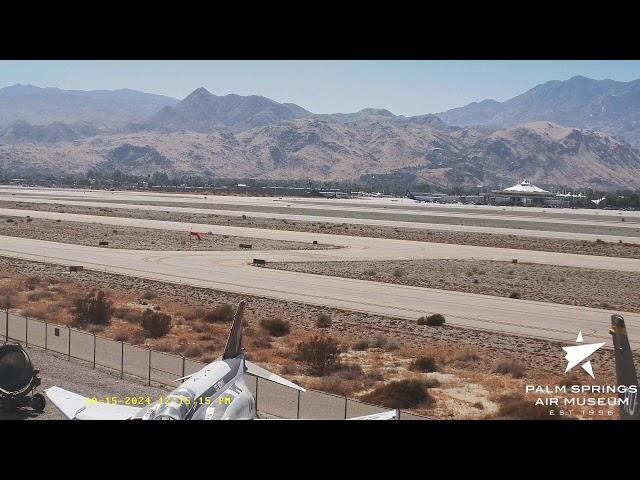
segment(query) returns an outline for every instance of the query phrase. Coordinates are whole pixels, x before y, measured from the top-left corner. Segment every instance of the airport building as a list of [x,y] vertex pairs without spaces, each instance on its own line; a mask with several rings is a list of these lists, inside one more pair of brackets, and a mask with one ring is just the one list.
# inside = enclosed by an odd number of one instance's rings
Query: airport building
[[510,205],[533,206],[564,206],[566,201],[566,197],[559,196],[555,193],[547,191],[534,185],[528,180],[524,180],[518,184],[508,188],[500,190],[493,190],[489,198],[489,203],[496,205]]

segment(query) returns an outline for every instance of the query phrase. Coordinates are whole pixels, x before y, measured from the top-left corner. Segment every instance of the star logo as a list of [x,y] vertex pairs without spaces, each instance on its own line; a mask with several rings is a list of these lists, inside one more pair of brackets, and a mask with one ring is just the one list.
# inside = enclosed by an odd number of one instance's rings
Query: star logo
[[[575,366],[582,362],[600,348],[606,344],[604,343],[596,343],[562,347],[566,354],[564,358],[566,359],[568,363],[566,368],[565,373],[569,372]],[[592,377],[595,378],[590,360],[588,360],[580,366]],[[580,330],[576,339],[576,343],[581,343],[584,341]]]

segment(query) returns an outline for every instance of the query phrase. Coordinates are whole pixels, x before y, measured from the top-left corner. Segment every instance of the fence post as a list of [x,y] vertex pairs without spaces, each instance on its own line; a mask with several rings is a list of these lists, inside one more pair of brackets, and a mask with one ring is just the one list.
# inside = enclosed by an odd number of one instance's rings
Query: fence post
[[344,416],[345,421],[347,418],[348,400],[348,398],[345,394],[345,401]]
[[68,361],[70,361],[71,357],[70,353],[71,349],[71,329],[69,325],[68,327]]
[[45,321],[45,352],[47,352],[48,348],[48,322]]
[[255,399],[256,415],[258,411],[258,403],[259,377],[256,376],[255,379],[256,377]]
[[152,351],[150,345],[148,348],[148,385],[151,386],[151,371]]
[[25,346],[28,347],[28,317],[25,317]]
[[119,378],[123,379],[124,365],[124,341],[121,341],[121,377]]
[[297,390],[297,419],[300,419],[300,407],[301,395],[301,391],[299,390]]
[[94,332],[93,337],[93,367],[95,370],[96,366],[96,344],[97,342],[96,335]]
[[9,330],[9,309],[5,310],[6,319],[5,326],[5,341],[8,342],[9,338],[8,336]]
[[181,377],[185,377],[185,365],[186,361],[185,357],[181,354],[180,355],[182,358],[182,373]]

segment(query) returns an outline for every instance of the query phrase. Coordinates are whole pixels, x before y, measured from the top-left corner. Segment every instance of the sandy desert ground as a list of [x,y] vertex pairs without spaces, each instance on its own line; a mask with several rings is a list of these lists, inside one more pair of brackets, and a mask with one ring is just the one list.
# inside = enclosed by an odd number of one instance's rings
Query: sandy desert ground
[[177,231],[141,228],[126,226],[116,228],[96,223],[82,223],[22,217],[4,217],[0,215],[0,235],[35,239],[91,246],[99,246],[100,241],[109,242],[104,248],[170,251],[228,251],[243,250],[239,244],[251,245],[251,250],[310,250],[332,248],[331,246],[317,244],[212,234],[206,231],[197,231],[200,235],[201,240],[189,235],[188,231],[181,232]]
[[640,312],[640,298],[637,294],[637,289],[640,284],[640,274],[633,272],[622,272],[538,264],[475,260],[425,260],[420,259],[411,261],[315,262],[268,263],[269,268],[398,284],[507,297],[514,295],[521,299],[634,312]]

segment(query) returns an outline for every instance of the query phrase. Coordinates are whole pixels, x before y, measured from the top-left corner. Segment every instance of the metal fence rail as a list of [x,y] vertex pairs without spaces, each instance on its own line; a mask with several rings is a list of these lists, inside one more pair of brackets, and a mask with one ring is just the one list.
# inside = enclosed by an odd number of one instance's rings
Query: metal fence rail
[[[29,347],[35,347],[61,354],[67,358],[86,362],[94,368],[102,367],[119,373],[121,379],[126,374],[146,381],[148,385],[157,385],[174,388],[176,379],[197,372],[207,364],[183,356],[159,351],[111,339],[73,328],[12,314],[7,311],[0,311],[0,340],[17,342]],[[346,397],[315,390],[299,391],[262,378],[246,375],[247,384],[255,398],[257,410],[268,415],[284,418],[309,419],[344,419],[391,410]],[[399,420],[424,420],[429,418],[400,410]]]

